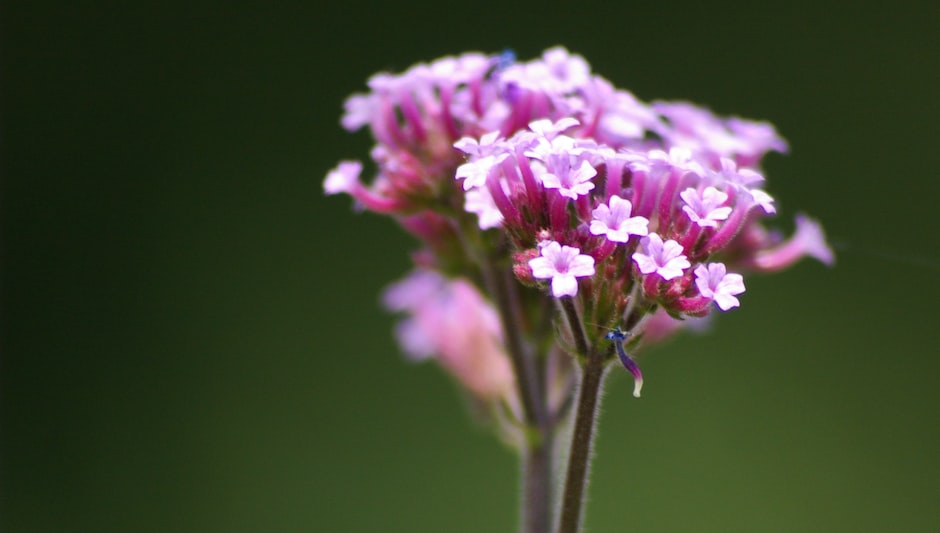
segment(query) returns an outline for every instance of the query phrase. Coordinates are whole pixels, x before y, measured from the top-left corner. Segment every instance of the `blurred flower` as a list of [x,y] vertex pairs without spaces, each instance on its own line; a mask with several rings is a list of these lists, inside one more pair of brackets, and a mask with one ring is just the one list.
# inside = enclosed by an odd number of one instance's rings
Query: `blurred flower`
[[498,317],[493,309],[469,282],[462,280],[449,280],[431,271],[418,269],[402,280],[388,287],[383,295],[383,302],[388,309],[408,315],[397,326],[396,335],[404,351],[417,361],[433,357],[468,390],[482,400],[509,399],[514,395],[514,377],[502,343],[502,333]]

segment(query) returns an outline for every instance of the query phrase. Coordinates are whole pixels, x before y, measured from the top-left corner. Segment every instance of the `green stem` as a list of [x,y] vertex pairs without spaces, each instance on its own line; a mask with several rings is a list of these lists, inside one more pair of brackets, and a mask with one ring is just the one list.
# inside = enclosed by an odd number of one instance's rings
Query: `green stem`
[[526,445],[522,464],[523,472],[522,530],[526,533],[544,533],[550,530],[552,491],[552,477],[553,439],[549,434],[547,439],[543,439],[539,442],[531,442]]
[[598,402],[606,364],[598,356],[589,357],[582,369],[582,373],[570,450],[558,533],[579,533],[589,469],[594,428],[596,423]]
[[597,415],[597,407],[606,364],[603,355],[590,347],[584,329],[573,300],[569,298],[563,298],[560,303],[567,319],[581,360],[581,379],[575,415],[575,423],[572,435],[558,533],[579,533],[590,463],[593,436]]
[[510,268],[500,265],[500,254],[494,252],[498,245],[486,245],[482,236],[476,228],[475,217],[464,216],[455,221],[455,228],[468,259],[479,264],[484,288],[496,306],[505,337],[507,350],[514,373],[521,406],[525,436],[522,453],[522,510],[520,514],[523,533],[546,533],[551,527],[553,494],[554,426],[548,405],[544,367],[540,366],[532,344],[526,341],[522,328],[523,307],[520,301],[519,287]]
[[522,530],[526,533],[544,533],[550,530],[552,492],[552,466],[554,437],[544,389],[544,380],[531,349],[525,341],[519,320],[523,311],[519,301],[518,287],[509,269],[500,267],[489,259],[483,266],[482,271],[485,285],[497,308],[505,335],[507,348],[516,379],[522,408],[526,436],[522,453]]

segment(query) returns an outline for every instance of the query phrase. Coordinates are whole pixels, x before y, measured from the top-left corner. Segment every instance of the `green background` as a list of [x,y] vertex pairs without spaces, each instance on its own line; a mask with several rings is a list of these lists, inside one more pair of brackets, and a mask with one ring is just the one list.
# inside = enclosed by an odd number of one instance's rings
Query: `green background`
[[809,261],[781,274],[748,278],[741,308],[720,317],[706,336],[686,336],[642,354],[646,383],[642,400],[631,399],[629,378],[615,374],[605,395],[586,520],[591,531],[935,531],[940,529],[940,399],[938,349],[940,150],[940,10],[933,2],[817,3],[812,6],[647,2],[634,5],[578,1],[564,4],[442,3],[55,2],[34,0],[2,6],[2,271],[2,348],[0,368],[0,531],[52,531],[511,531],[516,527],[517,463],[513,454],[471,423],[454,386],[437,367],[403,361],[390,334],[393,319],[378,308],[380,288],[407,270],[414,243],[385,218],[351,212],[349,198],[323,198],[321,180],[338,159],[365,157],[371,142],[366,134],[349,135],[338,126],[342,101],[373,73],[464,51],[513,49],[525,60],[558,43],[586,57],[597,72],[643,99],[690,99],[724,113],[771,120],[791,143],[792,153],[768,160],[769,189],[783,210],[776,223],[789,232],[795,212],[805,211],[822,220],[840,255],[834,270]]

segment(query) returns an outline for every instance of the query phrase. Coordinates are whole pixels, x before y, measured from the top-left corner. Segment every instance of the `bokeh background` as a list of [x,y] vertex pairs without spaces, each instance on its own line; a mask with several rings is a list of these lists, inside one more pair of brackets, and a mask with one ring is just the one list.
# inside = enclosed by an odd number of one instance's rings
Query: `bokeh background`
[[708,335],[682,337],[641,355],[647,383],[642,400],[631,399],[629,378],[615,375],[605,397],[586,519],[590,531],[940,531],[940,398],[938,349],[940,150],[940,9],[933,2],[770,4],[568,2],[563,4],[323,2],[77,2],[33,0],[2,5],[2,223],[2,349],[0,367],[0,531],[80,531],[511,531],[516,527],[517,463],[513,453],[472,424],[453,385],[437,367],[404,362],[389,332],[394,321],[377,306],[380,288],[407,270],[414,243],[385,218],[352,212],[349,198],[323,198],[321,178],[341,158],[364,157],[371,143],[366,134],[349,135],[338,126],[342,101],[373,73],[468,50],[514,50],[524,60],[557,43],[585,56],[597,72],[644,99],[689,99],[726,113],[773,121],[791,144],[791,154],[768,159],[769,190],[782,206],[778,226],[789,231],[796,211],[821,218],[839,254],[834,270],[808,261],[780,275],[750,278],[742,308],[719,318]]

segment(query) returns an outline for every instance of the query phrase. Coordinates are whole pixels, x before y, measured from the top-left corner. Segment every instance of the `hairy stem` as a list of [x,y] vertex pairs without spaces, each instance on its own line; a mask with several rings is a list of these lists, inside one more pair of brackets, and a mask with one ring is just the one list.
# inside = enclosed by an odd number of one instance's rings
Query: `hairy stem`
[[522,467],[523,471],[522,530],[526,533],[541,533],[548,532],[551,526],[552,476],[553,440],[549,434],[548,439],[542,439],[538,442],[530,442],[525,448]]
[[567,297],[561,300],[563,310],[571,328],[577,350],[582,357],[581,378],[575,415],[575,423],[572,435],[558,531],[560,533],[578,533],[580,527],[589,470],[593,435],[597,414],[597,408],[606,364],[603,355],[589,346],[582,324],[573,301]]
[[591,357],[582,368],[582,373],[570,450],[558,533],[578,533],[580,526],[588,475],[594,429],[596,421],[597,409],[605,366],[599,357]]
[[544,373],[540,371],[532,349],[525,341],[520,322],[522,310],[519,300],[518,288],[509,269],[500,267],[491,260],[483,266],[483,277],[489,293],[494,300],[500,317],[512,366],[515,374],[522,407],[526,436],[522,453],[522,530],[526,533],[545,533],[551,528],[553,436],[552,424],[548,411],[544,382]]

